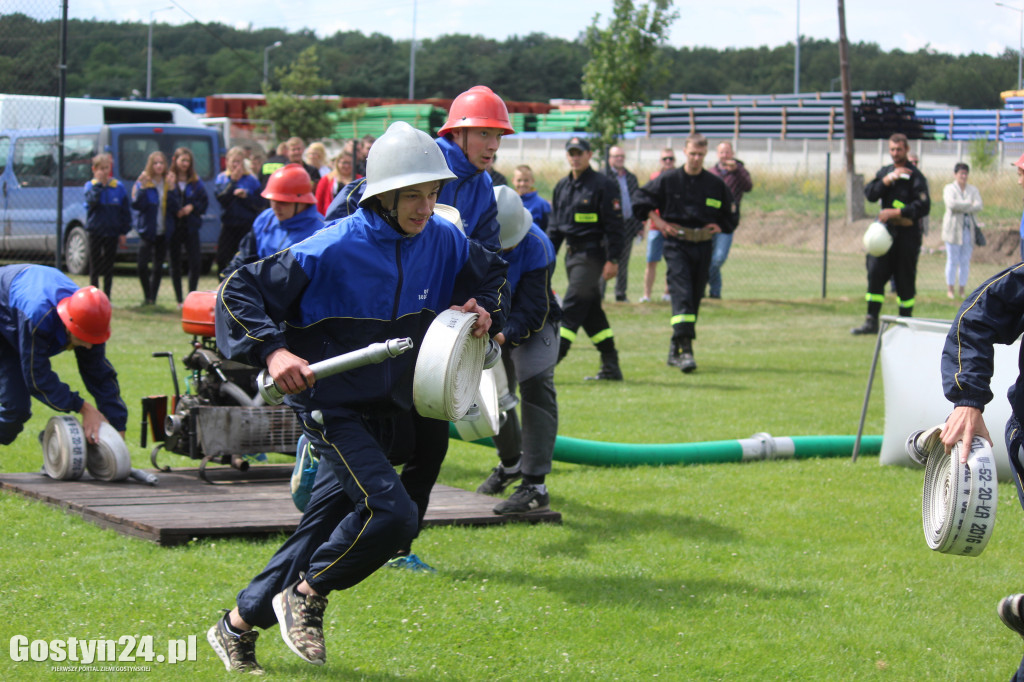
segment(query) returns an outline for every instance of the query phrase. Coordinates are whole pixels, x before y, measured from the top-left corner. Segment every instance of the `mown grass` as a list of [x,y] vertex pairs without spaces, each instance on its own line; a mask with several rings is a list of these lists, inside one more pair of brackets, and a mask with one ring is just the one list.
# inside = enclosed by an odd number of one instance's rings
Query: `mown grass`
[[[617,469],[556,463],[547,483],[564,524],[427,529],[414,549],[440,571],[430,576],[381,571],[349,591],[332,594],[326,620],[329,660],[324,668],[309,667],[289,652],[274,629],[262,634],[257,651],[262,664],[278,679],[451,680],[587,679],[604,680],[984,680],[1008,677],[1020,658],[1021,641],[999,622],[994,607],[1003,595],[1020,590],[1019,551],[1024,536],[1012,486],[1002,484],[999,529],[981,558],[952,558],[928,551],[920,530],[921,471],[879,466],[876,457],[862,457],[858,463],[835,459]],[[686,442],[740,438],[763,430],[775,435],[853,434],[857,427],[874,342],[847,333],[863,316],[862,288],[819,298],[814,291],[782,298],[738,276],[741,268],[764,268],[738,249],[727,267],[736,271],[725,300],[705,302],[696,347],[699,370],[688,377],[666,367],[669,304],[607,304],[627,381],[599,386],[581,379],[598,368],[597,352],[583,339],[557,369],[562,434],[616,442]],[[198,541],[168,549],[106,531],[41,503],[0,493],[1,643],[18,633],[37,640],[153,635],[158,654],[165,640],[198,636],[198,661],[152,664],[146,679],[220,679],[229,677],[205,642],[205,630],[283,539]],[[111,353],[132,413],[127,434],[136,466],[148,466],[148,454],[138,447],[138,398],[171,390],[166,360],[149,357],[153,350],[174,350],[177,364],[189,344],[172,304],[152,311],[118,305]],[[485,447],[453,441],[440,482],[473,490],[496,460]],[[0,472],[36,471],[41,459],[34,437],[51,414],[38,405],[24,435],[0,455]],[[0,653],[0,677],[30,681],[51,675],[50,663],[14,661]],[[918,296],[918,316],[951,318],[955,309],[939,288],[929,287]],[[815,255],[788,254],[773,267],[795,279],[814,269]],[[868,413],[866,433],[882,433],[882,392],[878,385]],[[55,359],[60,376],[80,386],[70,357]],[[632,300],[639,298],[642,253],[633,257]],[[833,265],[856,273],[863,259],[852,256]],[[191,465],[188,459],[166,456],[175,467]],[[554,286],[565,289],[562,267]]]

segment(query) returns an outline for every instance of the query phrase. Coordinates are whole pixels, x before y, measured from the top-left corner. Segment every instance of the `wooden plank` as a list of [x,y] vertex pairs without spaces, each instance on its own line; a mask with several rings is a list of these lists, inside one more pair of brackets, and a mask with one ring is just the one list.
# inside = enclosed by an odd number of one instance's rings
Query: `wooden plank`
[[[219,484],[213,485],[199,479],[197,468],[158,473],[159,485],[153,488],[132,479],[120,482],[100,482],[86,477],[77,481],[58,481],[37,473],[0,474],[0,489],[44,502],[104,528],[164,545],[180,544],[197,537],[260,536],[292,532],[302,517],[292,503],[288,482],[292,465],[262,465],[251,467],[248,472],[239,472],[226,467],[207,472]],[[561,514],[553,511],[520,515],[495,515],[492,510],[498,499],[448,486],[435,485],[424,525],[491,525],[519,521],[561,523]]]

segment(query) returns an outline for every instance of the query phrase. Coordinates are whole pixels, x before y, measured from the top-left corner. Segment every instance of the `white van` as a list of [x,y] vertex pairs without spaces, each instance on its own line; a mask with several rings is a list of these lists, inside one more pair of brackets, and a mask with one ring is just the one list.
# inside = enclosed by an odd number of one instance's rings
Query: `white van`
[[[171,103],[144,102],[129,100],[111,100],[80,98],[65,98],[65,127],[96,126],[108,124],[158,123],[195,127],[201,125],[201,118],[179,104]],[[59,124],[59,97],[0,94],[0,129],[24,129],[57,128]]]

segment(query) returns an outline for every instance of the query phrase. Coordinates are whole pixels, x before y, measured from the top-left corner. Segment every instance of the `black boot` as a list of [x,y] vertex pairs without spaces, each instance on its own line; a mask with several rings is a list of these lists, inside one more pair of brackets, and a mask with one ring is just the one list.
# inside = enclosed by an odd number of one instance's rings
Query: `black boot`
[[681,366],[682,347],[677,341],[673,340],[670,345],[670,349],[666,363],[669,367],[680,368]]
[[866,335],[877,334],[879,330],[879,326],[878,317],[870,314],[865,317],[865,322],[859,327],[851,328],[851,334],[856,335]]
[[601,351],[601,367],[596,376],[590,376],[583,378],[586,380],[596,380],[619,381],[623,381],[623,375],[619,366],[617,351],[613,349],[611,351]]
[[691,339],[685,339],[680,343],[681,352],[679,359],[679,369],[684,373],[693,373],[697,368],[693,352]]

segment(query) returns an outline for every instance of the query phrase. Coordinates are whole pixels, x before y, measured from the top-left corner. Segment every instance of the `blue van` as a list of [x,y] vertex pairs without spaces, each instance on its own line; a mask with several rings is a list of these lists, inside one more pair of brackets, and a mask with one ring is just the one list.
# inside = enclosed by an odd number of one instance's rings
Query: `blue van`
[[[159,150],[170,160],[176,147],[188,147],[194,154],[196,171],[206,187],[210,199],[200,232],[203,272],[208,272],[214,260],[220,225],[220,206],[214,195],[214,180],[221,168],[224,154],[218,134],[213,128],[148,123],[144,124],[108,124],[65,128],[64,143],[63,214],[58,222],[57,205],[58,130],[54,129],[0,130],[0,260],[53,262],[57,244],[57,224],[61,224],[62,251],[66,270],[73,274],[87,274],[89,253],[85,227],[84,184],[92,178],[91,159],[101,151],[110,152],[114,159],[114,175],[130,187],[143,170],[150,153]],[[119,250],[118,259],[134,261],[139,247],[139,239],[133,228],[125,246]]]

